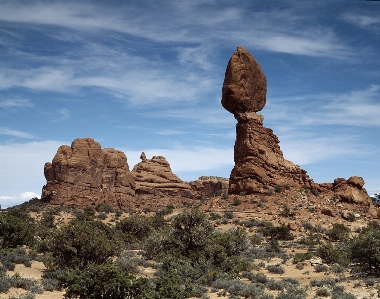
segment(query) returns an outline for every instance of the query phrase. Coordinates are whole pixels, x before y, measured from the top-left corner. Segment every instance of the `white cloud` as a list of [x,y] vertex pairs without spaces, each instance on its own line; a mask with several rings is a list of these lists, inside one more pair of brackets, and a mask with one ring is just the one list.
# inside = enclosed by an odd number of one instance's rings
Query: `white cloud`
[[24,132],[19,131],[6,128],[2,127],[0,127],[0,135],[6,135],[21,138],[23,138],[30,139],[35,137],[31,134]]
[[159,9],[152,3],[149,7],[130,4],[126,6],[118,6],[117,10],[107,5],[100,6],[87,4],[65,3],[45,3],[21,4],[16,2],[3,5],[0,14],[0,20],[14,22],[44,25],[59,26],[77,31],[88,31],[95,34],[100,30],[116,32],[156,42],[168,42],[201,44],[203,47],[187,48],[181,55],[181,61],[190,59],[203,67],[210,67],[195,60],[207,61],[206,56],[192,54],[211,45],[218,47],[226,43],[231,44],[237,44],[246,43],[256,48],[299,55],[331,57],[346,57],[350,50],[341,41],[337,39],[328,27],[315,29],[310,21],[312,14],[306,20],[305,13],[294,10],[273,9],[267,13],[253,8],[248,10],[245,4],[233,5],[206,5],[198,3],[192,5],[160,3]]
[[284,154],[285,159],[289,160],[298,165],[307,165],[339,158],[351,156],[361,155],[365,153],[363,149],[355,143],[355,136],[348,137],[344,136],[334,136],[318,137],[317,134],[307,134],[299,131],[292,134],[285,134],[280,137],[280,147]]
[[9,109],[16,109],[21,108],[19,109],[28,108],[32,108],[34,105],[27,99],[20,99],[16,98],[18,99],[11,99],[1,100],[0,103],[0,108]]
[[[298,96],[293,96],[292,98],[284,97],[272,98],[265,108],[267,117],[276,122],[280,122],[285,125],[283,129],[287,126],[300,125],[314,126],[319,125],[330,125],[367,126],[380,126],[380,85],[371,85],[365,89],[352,91],[344,93],[329,93],[313,94]],[[297,104],[289,106],[291,101]]]
[[380,16],[377,14],[374,16],[358,14],[348,13],[346,13],[342,15],[343,19],[348,22],[363,28],[365,29],[370,28],[375,29],[379,29],[379,27],[375,27],[376,25],[380,25]]

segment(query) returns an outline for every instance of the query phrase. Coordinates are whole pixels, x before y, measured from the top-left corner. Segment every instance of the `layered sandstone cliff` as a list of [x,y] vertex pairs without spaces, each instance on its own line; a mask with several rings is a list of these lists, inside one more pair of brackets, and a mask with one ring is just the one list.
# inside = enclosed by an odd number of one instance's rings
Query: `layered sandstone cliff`
[[101,145],[90,138],[84,138],[82,139],[75,139],[70,146],[64,145],[60,146],[52,161],[45,164],[44,168],[44,172],[47,182],[42,191],[42,199],[47,201],[53,205],[69,205],[81,207],[86,206],[95,206],[102,203],[107,203],[117,208],[124,209],[135,194],[135,180],[129,169],[126,156],[123,152],[109,148],[101,149]]

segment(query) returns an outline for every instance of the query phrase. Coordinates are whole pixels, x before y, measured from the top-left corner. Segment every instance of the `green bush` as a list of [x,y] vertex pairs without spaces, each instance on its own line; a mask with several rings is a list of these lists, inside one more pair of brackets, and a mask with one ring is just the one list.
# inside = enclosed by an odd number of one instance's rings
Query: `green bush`
[[356,271],[360,271],[371,274],[380,274],[380,230],[378,230],[377,225],[369,224],[367,228],[363,229],[361,233],[356,237],[353,238],[351,244],[351,261],[356,264]]
[[20,208],[13,208],[15,209],[8,210],[7,213],[2,213],[0,216],[0,247],[5,248],[14,248],[18,246],[27,245],[32,245],[34,241],[34,237],[35,225],[34,220],[29,216],[28,212]]
[[60,228],[49,241],[48,246],[50,250],[52,259],[44,263],[48,269],[66,268],[67,267],[83,269],[88,264],[100,264],[105,262],[114,256],[120,253],[122,248],[122,243],[113,230],[106,225],[98,221],[80,222],[82,221],[75,221]]
[[326,234],[332,242],[333,241],[339,241],[348,239],[350,233],[350,229],[343,224],[338,223],[334,223],[332,229],[327,232]]
[[272,239],[281,240],[292,240],[295,238],[294,237],[291,233],[289,228],[283,224],[281,226],[277,226],[277,227],[274,226],[270,226],[266,228],[264,228],[263,232],[264,236],[268,236],[272,238]]
[[65,298],[93,299],[108,298],[112,299],[123,298],[152,298],[149,289],[148,284],[146,279],[141,279],[136,281],[134,277],[127,273],[121,270],[110,262],[107,262],[102,264],[88,264],[82,269],[75,268],[73,269],[68,269],[60,275],[58,277],[62,287],[66,289]]
[[115,229],[122,232],[124,237],[125,242],[134,243],[145,240],[149,235],[153,230],[152,219],[144,216],[136,215],[136,214],[129,217],[125,218],[116,224]]
[[336,263],[341,265],[345,267],[349,265],[349,257],[350,249],[344,244],[339,244],[335,246],[331,243],[327,243],[322,245],[316,250],[316,254],[320,257],[321,257],[324,263],[330,264],[334,264]]
[[207,215],[200,211],[196,209],[189,211],[185,211],[175,217],[172,222],[173,232],[173,237],[179,241],[179,245],[183,251],[188,253],[191,251],[198,250],[205,246],[207,240],[212,234],[214,230],[213,227],[207,218]]
[[283,274],[285,273],[285,269],[281,266],[277,264],[275,265],[268,265],[266,266],[266,270],[268,270],[268,272],[276,274]]
[[104,203],[97,205],[95,208],[96,211],[99,212],[103,212],[108,214],[109,213],[113,213],[115,211],[113,207],[111,205]]

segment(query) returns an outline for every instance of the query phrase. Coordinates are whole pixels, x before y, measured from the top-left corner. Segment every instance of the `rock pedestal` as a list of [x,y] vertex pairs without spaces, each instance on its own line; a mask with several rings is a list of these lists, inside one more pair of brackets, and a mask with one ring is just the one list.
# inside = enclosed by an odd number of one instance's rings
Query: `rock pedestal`
[[264,107],[266,102],[266,78],[260,66],[249,52],[242,47],[238,47],[236,52],[232,56],[227,66],[222,92],[222,106],[234,115],[238,122],[236,126],[236,139],[234,149],[234,156],[235,166],[231,172],[229,186],[229,193],[236,194],[243,192],[247,194],[256,193],[264,193],[276,186],[295,186],[300,187],[304,186],[312,188],[316,184],[307,176],[306,171],[293,163],[284,159],[283,154],[279,146],[279,140],[271,129],[263,127],[263,116],[256,113]]

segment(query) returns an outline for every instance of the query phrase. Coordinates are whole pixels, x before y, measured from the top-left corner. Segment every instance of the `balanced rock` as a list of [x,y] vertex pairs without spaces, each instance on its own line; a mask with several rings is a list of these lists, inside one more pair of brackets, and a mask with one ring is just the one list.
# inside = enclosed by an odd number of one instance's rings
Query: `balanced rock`
[[128,205],[128,201],[132,199],[135,194],[135,183],[134,178],[129,169],[126,156],[123,152],[110,148],[101,149],[101,145],[90,138],[78,139],[74,140],[70,146],[64,145],[60,146],[52,161],[45,164],[44,168],[44,172],[47,183],[42,190],[42,198],[53,205],[69,205],[81,207],[90,206],[95,206],[102,203],[106,203],[116,208],[122,209]]
[[238,47],[237,51],[232,55],[227,67],[222,92],[222,104],[225,109],[232,113],[238,121],[236,128],[236,139],[234,149],[234,156],[235,166],[231,172],[229,184],[229,193],[236,194],[243,192],[248,194],[255,193],[265,193],[276,186],[314,187],[314,182],[310,179],[305,171],[290,161],[284,159],[283,154],[279,146],[279,140],[272,130],[267,128],[263,127],[263,116],[256,113],[264,107],[266,100],[266,79],[259,65],[249,53],[243,47]]
[[191,198],[196,198],[198,195],[192,189],[188,183],[183,181],[176,175],[172,172],[169,162],[162,156],[153,156],[152,159],[147,159],[144,152],[140,157],[142,161],[134,166],[132,173],[135,179],[136,185],[136,195],[142,195],[169,196],[177,196]]
[[264,108],[266,101],[266,93],[267,89],[266,82],[266,78],[260,66],[249,52],[239,45],[236,51],[229,60],[225,74],[225,77],[222,90],[222,106],[228,111],[234,114],[248,112],[258,112]]

